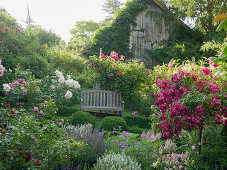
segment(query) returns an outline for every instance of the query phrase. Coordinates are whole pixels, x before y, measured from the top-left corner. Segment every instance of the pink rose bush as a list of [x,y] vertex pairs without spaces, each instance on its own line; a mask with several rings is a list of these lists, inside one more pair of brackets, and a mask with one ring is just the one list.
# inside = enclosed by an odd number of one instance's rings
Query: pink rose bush
[[130,60],[126,61],[126,57],[119,54],[115,52],[112,52],[109,56],[102,53],[98,57],[96,56],[90,56],[88,61],[86,61],[86,63],[90,69],[91,68],[96,74],[95,75],[94,81],[99,84],[102,89],[104,89],[114,91],[122,94],[125,102],[127,102],[136,92],[138,95],[138,91],[140,88],[141,84],[143,84],[146,79],[148,72],[145,68],[144,64],[137,60]]
[[226,108],[223,103],[226,98],[224,95],[224,93],[226,86],[224,83],[220,84],[219,77],[214,77],[212,74],[210,69],[206,67],[198,68],[194,68],[190,65],[186,65],[189,69],[185,71],[183,68],[179,68],[176,70],[170,70],[170,74],[162,77],[158,76],[155,82],[160,92],[154,94],[154,96],[158,98],[155,102],[159,109],[158,115],[160,116],[161,120],[159,123],[159,125],[162,130],[163,136],[171,139],[174,135],[179,136],[182,129],[190,131],[198,127],[201,127],[207,124],[214,122],[217,124],[222,124],[226,121],[227,113]]

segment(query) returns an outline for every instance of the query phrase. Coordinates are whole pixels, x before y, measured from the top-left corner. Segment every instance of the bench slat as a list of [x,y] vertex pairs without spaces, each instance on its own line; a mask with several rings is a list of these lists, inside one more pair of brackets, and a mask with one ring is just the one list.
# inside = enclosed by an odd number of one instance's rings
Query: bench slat
[[83,90],[85,91],[81,91],[81,106],[82,110],[91,110],[108,111],[115,112],[115,111],[119,112],[123,112],[124,108],[124,103],[123,105],[121,94],[114,92],[110,91],[98,90]]

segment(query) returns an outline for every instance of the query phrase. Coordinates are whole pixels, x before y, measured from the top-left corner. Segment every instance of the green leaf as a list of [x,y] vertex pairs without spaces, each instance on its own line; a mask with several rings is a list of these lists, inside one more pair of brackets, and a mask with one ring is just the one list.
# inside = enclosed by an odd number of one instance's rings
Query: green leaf
[[227,19],[225,19],[225,20],[221,22],[216,30],[217,32],[223,29],[224,28],[226,32],[227,30]]
[[227,47],[226,45],[223,51],[223,55],[226,56],[227,56]]

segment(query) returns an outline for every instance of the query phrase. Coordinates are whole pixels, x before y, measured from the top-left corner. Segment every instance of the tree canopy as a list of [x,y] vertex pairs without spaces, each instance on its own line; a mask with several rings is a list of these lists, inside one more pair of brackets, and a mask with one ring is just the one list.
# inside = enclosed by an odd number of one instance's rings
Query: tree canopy
[[74,28],[70,30],[71,36],[72,36],[69,43],[69,47],[79,52],[83,50],[83,48],[91,42],[91,38],[92,36],[99,27],[100,27],[99,24],[91,20],[87,21],[80,21],[76,22],[75,26]]
[[189,17],[195,20],[195,26],[200,29],[200,30],[206,34],[208,34],[212,29],[214,25],[214,20],[216,16],[217,15],[221,13],[225,13],[227,9],[226,2],[226,0],[189,0],[191,1],[185,0],[170,0],[169,3],[172,4],[172,10],[176,11],[179,13],[184,14],[186,15],[181,15],[181,17]]

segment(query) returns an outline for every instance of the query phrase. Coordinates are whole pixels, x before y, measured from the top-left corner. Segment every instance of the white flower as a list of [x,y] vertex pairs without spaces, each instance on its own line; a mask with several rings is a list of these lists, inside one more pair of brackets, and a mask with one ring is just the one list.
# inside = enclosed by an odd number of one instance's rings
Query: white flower
[[10,84],[3,84],[3,89],[7,92],[9,92],[11,88],[9,85]]
[[152,166],[155,167],[159,164],[158,163],[157,161],[153,163]]
[[71,76],[69,75],[66,76],[68,77],[66,78],[71,79]]
[[80,84],[76,81],[75,80],[73,85],[75,89],[79,89],[80,88]]
[[60,76],[58,81],[63,84],[65,82],[65,78],[62,76]]
[[74,83],[73,79],[69,79],[67,80],[66,80],[65,84],[70,87],[73,87]]
[[65,95],[66,98],[69,99],[72,97],[72,93],[68,90]]
[[64,76],[62,74],[62,72],[58,71],[57,69],[55,72],[56,76],[60,78],[60,77]]
[[195,148],[194,144],[192,147],[193,151]]

